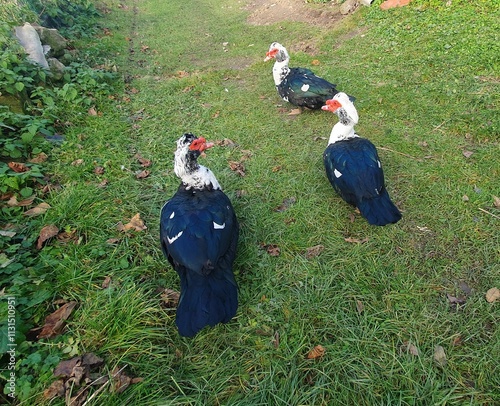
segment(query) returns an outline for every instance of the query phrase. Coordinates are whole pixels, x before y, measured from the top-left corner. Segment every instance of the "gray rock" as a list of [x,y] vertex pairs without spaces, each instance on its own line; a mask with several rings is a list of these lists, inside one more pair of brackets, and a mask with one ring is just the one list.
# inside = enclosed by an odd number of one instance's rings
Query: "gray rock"
[[359,0],[347,0],[343,3],[342,3],[339,9],[339,10],[342,15],[346,15],[351,13],[355,11],[358,6],[359,2]]
[[37,64],[47,69],[48,69],[48,63],[45,57],[40,39],[38,34],[33,26],[29,23],[25,23],[24,26],[19,26],[15,27],[15,34],[16,36],[28,55],[28,59]]
[[50,70],[52,74],[52,78],[57,81],[61,80],[63,78],[65,67],[65,65],[61,63],[58,59],[54,58],[48,58],[48,63]]
[[67,48],[68,42],[64,37],[60,35],[57,29],[47,28],[37,25],[33,25],[37,32],[41,40],[42,44],[50,46],[50,51],[49,56],[54,57],[58,57],[63,55],[66,48]]

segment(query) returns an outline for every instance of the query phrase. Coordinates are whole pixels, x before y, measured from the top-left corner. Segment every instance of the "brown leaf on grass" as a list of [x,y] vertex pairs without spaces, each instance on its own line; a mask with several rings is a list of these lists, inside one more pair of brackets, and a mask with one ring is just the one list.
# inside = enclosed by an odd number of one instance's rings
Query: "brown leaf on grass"
[[218,109],[212,116],[212,118],[218,118],[220,114],[220,112]]
[[23,213],[23,215],[33,217],[33,216],[37,216],[46,212],[51,206],[48,204],[44,202],[41,203],[35,207],[32,208]]
[[292,196],[292,197],[284,199],[282,203],[273,210],[277,212],[281,212],[285,211],[296,202],[296,198]]
[[466,195],[463,195],[462,197],[462,201],[467,202],[471,199]]
[[443,347],[439,345],[436,345],[435,348],[433,357],[435,362],[440,366],[443,367],[447,364],[447,360],[445,352]]
[[135,174],[137,179],[143,179],[148,177],[151,173],[151,171],[147,170],[143,170]]
[[276,172],[281,171],[283,167],[281,166],[283,165],[276,165],[278,166],[275,166],[272,168],[272,172]]
[[130,385],[143,381],[143,378],[131,378],[124,373],[125,366],[120,369],[119,370],[118,366],[113,369],[112,374],[112,387],[111,392],[119,394],[125,391]]
[[322,245],[317,245],[307,248],[305,255],[305,256],[307,259],[311,259],[320,255],[324,250],[324,246]]
[[34,195],[22,200],[23,201],[18,201],[16,195],[14,195],[7,201],[7,205],[11,207],[23,207],[28,206],[32,204],[35,197],[35,195]]
[[461,346],[463,343],[462,337],[459,335],[458,335],[454,337],[451,344],[453,345],[451,346]]
[[62,244],[67,244],[71,242],[75,244],[78,244],[80,240],[79,236],[76,229],[75,229],[67,231],[63,231],[57,235],[57,240]]
[[270,256],[279,256],[280,254],[280,248],[275,244],[265,244],[261,243],[260,246],[260,248],[265,250]]
[[111,238],[107,240],[106,239],[106,243],[112,245],[116,244],[121,240],[117,238]]
[[93,172],[98,175],[100,175],[104,174],[105,170],[104,167],[100,166],[96,166],[98,167],[95,167]]
[[280,340],[280,336],[279,331],[275,331],[275,332],[271,341],[274,348],[277,349],[279,348]]
[[311,61],[311,64],[315,66],[317,66],[321,64],[321,62],[319,60],[315,59]]
[[104,289],[110,288],[109,287],[111,283],[111,278],[110,276],[106,276],[103,282],[102,283],[101,287]]
[[106,187],[108,183],[108,180],[107,179],[103,179],[98,185],[97,183],[97,187],[102,188]]
[[464,297],[456,297],[449,294],[447,294],[448,303],[454,307],[457,306],[461,306],[465,304],[466,300]]
[[240,162],[243,162],[249,159],[253,156],[253,152],[250,150],[241,150],[242,155],[240,159]]
[[298,115],[302,113],[302,110],[299,108],[295,109],[292,109],[288,114],[289,116],[293,116]]
[[120,222],[118,223],[117,228],[120,231],[125,232],[131,230],[138,231],[142,231],[147,229],[143,221],[140,217],[140,213],[137,213],[137,214],[133,216],[129,223],[128,223],[124,225]]
[[471,151],[466,150],[462,151],[463,156],[466,158],[470,158],[473,154],[473,152]]
[[151,166],[152,162],[152,161],[143,157],[138,153],[137,152],[134,156],[138,161],[141,165],[143,167],[147,167]]
[[355,223],[354,222],[356,218],[357,217],[353,214],[355,213],[350,212],[349,215],[349,219],[351,223]]
[[326,350],[325,349],[323,346],[319,345],[318,345],[313,348],[313,349],[309,351],[306,357],[308,359],[315,359],[320,358],[324,355]]
[[245,168],[243,163],[241,162],[234,161],[230,161],[229,164],[230,169],[235,172],[239,175],[243,177],[245,176]]
[[36,248],[40,250],[43,246],[46,241],[52,238],[57,235],[59,231],[58,227],[52,224],[43,227],[40,232],[37,242]]
[[66,321],[71,314],[77,304],[77,301],[71,301],[62,306],[54,312],[46,317],[44,326],[43,326],[42,330],[38,336],[39,339],[44,338],[49,338],[54,337],[62,333]]
[[162,301],[162,305],[167,308],[173,308],[177,307],[180,296],[180,292],[171,289],[165,288],[163,292],[160,296]]
[[48,158],[48,155],[43,152],[42,152],[37,155],[29,160],[28,162],[37,164],[45,162]]
[[48,387],[48,388],[44,390],[43,394],[44,400],[48,400],[52,399],[56,397],[64,397],[65,393],[65,388],[64,381],[63,379],[59,379],[55,381]]
[[226,138],[222,139],[224,140],[218,140],[214,142],[215,144],[215,145],[224,147],[228,146],[229,147],[235,147],[236,145],[236,143],[230,139]]
[[493,203],[494,207],[499,208],[500,210],[500,198],[494,195],[493,196]]
[[182,78],[189,77],[190,74],[187,72],[182,70],[178,70],[176,74],[178,78]]
[[408,353],[414,356],[419,356],[419,351],[417,347],[413,344],[410,342],[406,341],[401,345],[400,349],[400,353]]
[[17,173],[22,173],[28,171],[29,171],[29,169],[24,163],[14,162],[8,162],[8,167]]
[[359,239],[351,237],[346,237],[348,238],[344,238],[345,241],[349,243],[354,243],[361,244],[365,243],[369,241],[369,239],[368,237],[362,238],[364,239]]
[[488,290],[485,295],[487,302],[492,303],[496,302],[499,298],[500,300],[500,291],[498,288],[494,287]]
[[84,160],[82,159],[78,159],[74,160],[71,164],[73,166],[79,166],[83,164],[84,162]]
[[93,116],[97,116],[98,114],[97,109],[96,111],[95,107],[92,107],[88,109],[88,115]]
[[359,314],[363,313],[364,309],[364,305],[362,301],[360,300],[356,300],[356,307],[358,314]]

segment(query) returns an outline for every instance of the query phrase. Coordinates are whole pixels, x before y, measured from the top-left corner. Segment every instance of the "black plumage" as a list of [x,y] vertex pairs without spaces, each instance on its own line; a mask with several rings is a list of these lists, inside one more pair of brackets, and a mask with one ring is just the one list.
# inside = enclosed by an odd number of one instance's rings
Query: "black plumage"
[[204,327],[228,322],[236,313],[238,305],[237,285],[233,273],[233,263],[236,255],[239,231],[238,222],[231,202],[221,189],[211,170],[198,164],[197,159],[201,152],[209,146],[203,138],[194,138],[195,146],[193,150],[192,134],[186,134],[178,142],[175,166],[176,174],[181,177],[182,182],[174,196],[161,209],[160,228],[161,247],[165,256],[180,277],[181,293],[176,316],[176,323],[180,335],[192,337]]
[[[275,59],[275,63],[273,67],[273,76],[276,88],[280,97],[284,100],[298,107],[306,107],[310,109],[320,109],[325,104],[326,100],[331,99],[339,92],[334,84],[316,75],[310,69],[298,67],[291,68],[288,66],[289,62],[289,56],[285,47],[275,41],[270,47],[265,60]],[[354,97],[350,96],[352,101],[354,101]]]
[[358,208],[361,214],[370,224],[381,226],[398,222],[402,217],[400,211],[391,200],[386,188],[382,166],[375,145],[367,139],[359,137],[354,131],[354,125],[358,120],[357,112],[345,93],[339,93],[322,108],[337,113],[341,121],[333,127],[328,146],[322,155],[327,176],[334,189],[346,202]]

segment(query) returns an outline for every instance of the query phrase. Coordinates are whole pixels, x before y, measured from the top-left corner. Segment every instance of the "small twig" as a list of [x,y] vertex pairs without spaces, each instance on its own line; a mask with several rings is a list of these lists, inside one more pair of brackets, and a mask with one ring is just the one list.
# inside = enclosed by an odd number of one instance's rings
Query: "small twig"
[[408,157],[416,160],[420,162],[423,160],[420,158],[415,157],[408,154],[403,153],[398,151],[393,150],[389,148],[383,147],[378,147],[379,149],[388,151]]
[[82,405],[82,406],[86,406],[91,400],[105,389],[106,385],[110,383],[111,380],[109,380],[107,381],[101,385],[101,387],[96,390]]
[[447,122],[450,120],[446,120],[442,122],[442,123],[435,127],[434,128],[432,131],[436,131],[437,130]]
[[487,211],[488,210],[483,209],[479,207],[478,209],[483,212],[488,214],[498,219],[500,219],[500,216],[499,216]]

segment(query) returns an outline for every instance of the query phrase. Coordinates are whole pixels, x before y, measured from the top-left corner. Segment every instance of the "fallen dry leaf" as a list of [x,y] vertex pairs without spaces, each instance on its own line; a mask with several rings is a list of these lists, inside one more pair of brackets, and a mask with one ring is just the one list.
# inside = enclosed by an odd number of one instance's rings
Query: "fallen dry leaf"
[[84,160],[82,159],[78,159],[74,160],[71,164],[71,165],[76,166],[82,165],[84,162]]
[[44,326],[43,326],[42,330],[38,336],[39,339],[44,338],[50,338],[61,334],[65,325],[65,322],[71,314],[77,303],[76,301],[71,301],[62,306],[50,315],[46,317]]
[[295,109],[292,109],[288,114],[289,116],[293,116],[298,115],[302,113],[302,110],[299,108]]
[[356,243],[361,244],[365,243],[369,241],[369,239],[370,238],[366,237],[362,239],[360,239],[349,237],[343,239],[349,243]]
[[319,345],[318,345],[313,348],[313,349],[309,351],[306,357],[308,359],[316,359],[322,357],[325,353],[325,349],[323,346]]
[[444,367],[447,363],[446,355],[443,347],[439,345],[437,345],[435,346],[434,355],[434,359],[439,366]]
[[152,161],[143,157],[138,153],[137,152],[134,156],[138,161],[141,165],[143,167],[147,167],[151,166],[152,162]]
[[466,300],[465,298],[458,296],[460,297],[456,297],[449,294],[447,294],[447,297],[450,305],[455,305],[460,306],[465,304]]
[[107,179],[103,179],[97,186],[97,187],[102,188],[106,187],[108,183],[108,180]]
[[231,147],[235,147],[236,145],[236,143],[230,139],[226,138],[224,138],[224,139],[220,141],[221,140],[215,141],[215,145],[220,146],[227,147],[225,146]]
[[467,202],[471,199],[466,195],[463,195],[462,197],[462,201]]
[[37,216],[46,212],[51,206],[48,204],[44,202],[41,203],[35,207],[32,208],[23,213],[23,215],[28,216]]
[[235,172],[239,175],[243,177],[245,176],[245,168],[243,163],[241,162],[234,161],[230,161],[229,164],[230,169]]
[[279,256],[280,254],[280,248],[275,244],[265,244],[261,243],[260,245],[261,249],[263,249],[271,256]]
[[88,115],[93,116],[97,116],[98,114],[96,109],[94,108],[96,107],[92,107],[88,109]]
[[321,64],[321,62],[319,60],[315,59],[311,61],[311,64],[315,66],[317,66]]
[[111,283],[111,278],[110,276],[106,276],[101,286],[104,289],[110,288],[109,287]]
[[100,166],[99,166],[95,167],[95,168],[93,172],[98,175],[104,174],[105,171],[104,167]]
[[60,379],[54,381],[48,388],[44,390],[43,395],[44,399],[48,400],[52,399],[56,397],[64,397],[65,393],[65,389],[64,380]]
[[17,173],[22,173],[28,171],[29,169],[24,163],[14,162],[8,162],[8,167]]
[[37,164],[45,162],[48,158],[48,155],[43,152],[41,152],[36,156],[29,160],[28,162]]
[[490,288],[486,293],[485,297],[487,301],[487,302],[492,303],[496,302],[500,297],[500,291],[498,288],[494,287],[492,288]]
[[116,244],[121,240],[117,238],[111,238],[107,240],[106,239],[106,243],[112,245]]
[[307,259],[311,259],[320,255],[324,250],[324,246],[322,245],[317,245],[315,246],[314,246],[307,248],[305,255],[305,256]]
[[62,231],[61,233],[57,234],[57,240],[62,244],[67,244],[71,242],[75,244],[79,244],[80,239],[76,229],[72,229],[74,230],[66,231]]
[[358,314],[359,314],[363,313],[364,309],[364,305],[362,301],[360,300],[356,300],[356,307]]
[[162,305],[167,308],[173,308],[177,307],[180,296],[180,293],[176,291],[171,289],[166,288],[160,296],[162,301],[163,301]]
[[212,116],[212,118],[218,118],[220,114],[220,112],[218,109]]
[[132,378],[128,376],[123,372],[125,368],[125,366],[118,370],[118,366],[113,369],[112,374],[112,392],[117,393],[121,393],[127,389],[131,385],[142,381],[144,378]]
[[281,171],[283,167],[281,166],[283,165],[276,165],[278,166],[275,166],[272,168],[272,172],[276,172]]
[[17,201],[17,199],[16,195],[14,195],[7,201],[7,205],[11,207],[23,207],[31,205],[34,200],[35,196],[35,195],[29,197],[21,201]]
[[275,349],[279,348],[280,340],[280,336],[279,331],[275,331],[275,332],[271,341]]
[[494,195],[493,196],[493,203],[496,208],[500,208],[500,198]]
[[146,178],[150,175],[151,171],[147,170],[143,170],[135,174],[137,179],[142,179]]
[[284,199],[282,203],[273,210],[277,212],[281,212],[285,211],[296,202],[296,198],[292,196],[292,197]]
[[466,150],[462,151],[463,156],[466,158],[470,158],[473,154],[473,152],[471,151]]
[[142,231],[147,229],[143,221],[140,217],[140,213],[137,213],[137,214],[133,216],[129,223],[128,223],[124,225],[120,222],[118,223],[117,227],[119,231],[121,231],[125,232],[131,230],[138,231]]
[[178,78],[182,78],[189,77],[189,73],[185,71],[181,70],[180,70],[178,71],[177,72],[177,76]]
[[52,224],[43,227],[40,232],[37,242],[36,248],[40,250],[43,246],[46,241],[55,236],[59,233],[59,231],[58,227]]
[[408,353],[412,355],[417,356],[419,355],[419,351],[417,347],[413,344],[410,342],[406,341],[402,344],[404,345],[401,345],[400,350],[402,353]]

